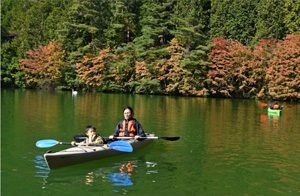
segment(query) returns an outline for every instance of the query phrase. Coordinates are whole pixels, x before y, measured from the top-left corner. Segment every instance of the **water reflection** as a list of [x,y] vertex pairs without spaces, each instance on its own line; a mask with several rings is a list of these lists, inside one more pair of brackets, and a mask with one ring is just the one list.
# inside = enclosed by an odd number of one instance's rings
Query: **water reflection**
[[119,172],[114,173],[110,173],[108,176],[108,178],[112,183],[113,186],[132,186],[133,184],[132,179],[131,181],[131,176],[134,170],[134,167],[136,167],[136,164],[132,161],[127,161],[129,162],[122,163],[119,168]]
[[159,172],[157,171],[159,170],[155,169],[157,165],[157,163],[155,162],[146,162],[147,171],[146,174],[155,174]]
[[35,158],[34,162],[35,164],[36,171],[34,176],[37,177],[41,178],[45,178],[45,179],[47,178],[50,171],[50,170],[47,165],[42,155],[37,155]]
[[261,114],[260,116],[260,120],[263,130],[267,129],[267,124],[268,124],[274,129],[278,129],[280,126],[280,116],[279,116],[276,114],[271,114],[265,115],[267,114]]
[[36,170],[34,176],[34,177],[39,178],[43,179],[42,180],[42,189],[45,189],[47,184],[47,179],[49,175],[50,171],[50,170],[47,165],[47,164],[42,155],[38,155],[36,156],[34,161]]
[[[47,165],[42,155],[37,155],[34,160],[36,171],[35,169],[34,177],[42,179],[42,189],[47,188],[50,184],[65,183],[71,183],[76,181],[80,181],[87,186],[96,187],[102,187],[106,184],[113,186],[112,191],[115,192],[122,192],[124,195],[126,191],[127,193],[126,187],[134,186],[134,174],[138,168],[143,171],[144,174],[149,175],[158,174],[157,163],[153,162],[137,160],[131,160],[120,162],[114,163],[113,166],[105,164],[101,167],[95,168],[95,164],[86,164],[74,166],[67,167],[61,170],[50,170]],[[95,169],[86,169],[91,166]]]
[[272,127],[276,129],[280,128],[279,127],[279,124],[280,116],[271,114],[268,114],[268,118],[271,123]]

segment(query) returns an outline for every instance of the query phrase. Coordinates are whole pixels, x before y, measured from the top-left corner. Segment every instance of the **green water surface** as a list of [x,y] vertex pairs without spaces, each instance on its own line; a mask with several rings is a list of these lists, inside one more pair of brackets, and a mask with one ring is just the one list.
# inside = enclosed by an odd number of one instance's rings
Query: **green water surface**
[[[131,95],[92,93],[83,93],[79,92],[77,96],[72,96],[70,92],[53,92],[22,90],[9,90],[1,89],[1,196],[61,195],[84,196],[96,195],[162,195],[166,196],[187,195],[206,195],[210,196],[237,195],[252,196],[261,195],[300,195],[300,104],[284,104],[284,108],[281,116],[268,115],[266,108],[261,108],[259,102],[252,100],[209,99],[201,98]],[[135,152],[89,162],[50,171],[43,160],[43,154],[49,149],[39,149],[35,147],[35,141],[42,139],[54,139],[62,141],[72,141],[72,136],[83,131],[86,125],[91,124],[97,127],[97,131],[104,137],[112,134],[117,123],[122,118],[122,108],[129,105],[135,109],[135,116],[143,126],[146,131],[162,136],[180,136],[181,140],[175,141],[155,140],[149,145]],[[52,150],[64,149],[68,146],[55,146]]]

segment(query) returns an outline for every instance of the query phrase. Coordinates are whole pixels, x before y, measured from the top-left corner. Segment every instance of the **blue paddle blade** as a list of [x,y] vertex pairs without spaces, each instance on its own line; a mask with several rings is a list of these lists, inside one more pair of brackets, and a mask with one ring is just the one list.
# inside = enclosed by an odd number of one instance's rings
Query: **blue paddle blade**
[[40,140],[36,142],[36,147],[41,148],[47,148],[57,145],[59,142],[55,140],[51,139],[43,139],[45,140]]
[[111,142],[109,145],[110,149],[111,149],[123,152],[132,152],[133,150],[132,146],[127,142],[125,141],[114,141],[116,142]]

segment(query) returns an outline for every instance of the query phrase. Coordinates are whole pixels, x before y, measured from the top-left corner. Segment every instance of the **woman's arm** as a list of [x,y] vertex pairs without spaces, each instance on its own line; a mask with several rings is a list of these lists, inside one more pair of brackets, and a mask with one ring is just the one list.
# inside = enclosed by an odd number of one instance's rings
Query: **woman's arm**
[[137,135],[141,136],[142,137],[146,136],[141,124],[136,120],[135,121],[135,127],[137,131]]
[[119,135],[119,131],[121,127],[122,121],[120,121],[117,125],[114,132],[114,137],[117,137]]

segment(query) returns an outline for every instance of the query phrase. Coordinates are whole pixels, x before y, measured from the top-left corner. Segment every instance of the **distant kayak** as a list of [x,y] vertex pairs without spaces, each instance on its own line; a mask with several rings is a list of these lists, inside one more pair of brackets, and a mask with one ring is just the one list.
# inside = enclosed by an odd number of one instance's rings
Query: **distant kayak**
[[277,116],[281,115],[281,111],[283,110],[278,109],[274,109],[268,108],[268,114],[275,115],[279,115]]
[[[49,168],[52,169],[63,167],[65,166],[72,165],[89,161],[94,160],[101,159],[115,155],[121,154],[125,153],[120,151],[110,149],[108,144],[104,144],[104,145],[98,146],[79,146],[73,147],[63,150],[57,152],[49,151],[44,154],[44,158]],[[128,140],[128,141],[132,146],[134,150],[139,149],[154,140],[149,139],[141,140],[142,141],[130,139],[132,140]],[[150,135],[153,136],[155,135]]]

